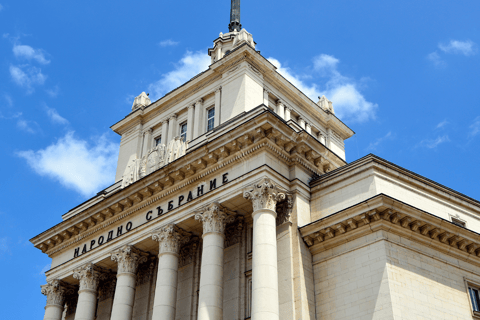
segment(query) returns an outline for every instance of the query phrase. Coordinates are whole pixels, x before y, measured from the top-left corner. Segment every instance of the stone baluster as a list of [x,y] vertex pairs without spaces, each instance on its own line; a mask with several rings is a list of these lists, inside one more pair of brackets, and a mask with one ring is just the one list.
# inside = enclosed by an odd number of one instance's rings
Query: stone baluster
[[190,141],[193,139],[194,123],[194,107],[193,105],[189,105],[188,107],[187,122],[187,132],[186,141]]
[[115,251],[111,255],[111,259],[117,263],[117,278],[115,291],[112,310],[111,319],[120,320],[131,320],[132,318],[136,284],[138,266],[142,263],[147,261],[148,254],[141,251],[130,245],[127,245]]
[[48,284],[41,286],[41,291],[47,298],[47,302],[45,310],[44,320],[61,320],[64,308],[65,297],[67,292],[68,288],[61,280],[53,280],[48,282]]
[[189,240],[190,234],[173,225],[167,225],[153,232],[152,239],[159,242],[159,252],[158,273],[155,291],[155,295],[152,320],[174,320],[176,312],[177,288],[178,276],[179,254],[181,245]]
[[276,220],[276,203],[281,200],[285,199],[285,193],[280,192],[278,186],[272,182],[268,178],[264,178],[259,184],[255,184],[252,188],[244,193],[244,197],[252,201],[253,207],[253,222],[252,275],[252,307],[251,316],[252,320],[279,320],[279,307],[278,284],[277,259]]
[[203,246],[201,268],[198,309],[198,320],[218,320],[223,319],[223,279],[224,257],[224,241],[225,225],[233,221],[235,217],[218,203],[215,202],[210,205],[202,212],[195,215],[195,219],[203,222]]
[[79,294],[75,316],[75,320],[94,320],[96,311],[97,299],[97,292],[99,280],[105,276],[103,269],[102,269],[90,263],[73,271],[73,277],[79,280],[80,283],[79,288]]

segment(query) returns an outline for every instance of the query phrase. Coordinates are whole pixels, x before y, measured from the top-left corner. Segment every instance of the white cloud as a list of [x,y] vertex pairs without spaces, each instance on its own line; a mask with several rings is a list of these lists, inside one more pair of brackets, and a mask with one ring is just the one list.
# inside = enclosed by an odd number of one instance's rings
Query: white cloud
[[47,114],[51,120],[52,122],[65,125],[69,123],[68,120],[67,120],[58,114],[58,113],[55,108],[50,108],[46,105],[45,104],[45,109]]
[[313,58],[313,70],[317,73],[312,75],[318,75],[326,79],[323,89],[320,89],[317,84],[307,84],[301,79],[302,77],[294,74],[289,68],[285,67],[275,58],[267,58],[271,63],[277,67],[277,71],[281,74],[295,86],[313,100],[317,102],[317,97],[324,95],[333,102],[333,105],[336,115],[344,121],[359,122],[364,122],[375,118],[375,113],[378,106],[377,104],[367,101],[360,91],[360,83],[348,77],[344,76],[338,71],[337,67],[340,61],[332,56],[323,54]]
[[447,125],[448,124],[450,123],[446,120],[443,120],[443,121],[437,124],[436,129],[440,129]]
[[0,11],[4,10],[3,9],[3,6],[0,4]]
[[26,45],[15,44],[13,47],[13,51],[14,55],[18,58],[23,58],[29,60],[34,60],[41,64],[49,64],[51,60],[47,60],[45,57],[45,52],[41,49],[35,49],[30,46]]
[[375,142],[370,143],[368,147],[367,146],[367,150],[376,150],[379,145],[383,142],[387,140],[389,140],[393,139],[393,136],[391,132],[389,132],[384,136],[376,139]]
[[179,42],[174,41],[170,39],[166,39],[168,40],[161,41],[159,44],[159,46],[164,47],[171,46],[175,46],[179,44]]
[[175,69],[161,76],[161,79],[149,85],[149,91],[154,100],[163,96],[167,93],[183,84],[199,73],[207,69],[211,61],[209,56],[202,51],[194,52],[187,51],[181,60],[175,65]]
[[3,95],[3,96],[6,102],[8,107],[12,107],[13,105],[13,100],[10,95],[6,94]]
[[473,55],[477,53],[477,49],[475,43],[469,40],[465,41],[451,40],[449,43],[445,44],[446,43],[441,43],[438,45],[439,49],[446,53],[453,54],[461,54],[467,56]]
[[34,121],[31,121],[23,119],[19,119],[17,122],[17,127],[22,130],[28,133],[32,134],[36,133],[39,129],[39,128],[38,124]]
[[442,60],[442,59],[438,53],[437,52],[433,52],[428,55],[427,54],[427,59],[431,61],[436,67],[441,67],[446,66],[446,62]]
[[91,144],[84,140],[78,139],[74,136],[74,132],[68,132],[64,137],[44,149],[36,151],[31,150],[19,152],[18,156],[26,160],[28,164],[37,174],[51,178],[60,182],[63,186],[76,191],[85,197],[91,196],[113,182],[113,178],[115,174],[119,144],[109,141],[105,135],[99,137]]
[[26,66],[15,66],[11,65],[9,69],[12,80],[18,85],[27,89],[28,94],[32,93],[35,85],[43,85],[47,77],[43,74],[39,68]]
[[419,144],[419,146],[422,146],[431,149],[435,148],[439,145],[445,142],[449,142],[450,140],[448,135],[443,135],[445,136],[440,136],[435,139],[428,139],[422,140]]
[[53,98],[57,97],[60,91],[59,87],[57,86],[56,86],[51,89],[47,89],[46,92],[49,96]]
[[479,134],[480,132],[480,116],[478,117],[476,117],[474,121],[470,127],[470,136],[473,137]]
[[51,268],[51,264],[49,264],[45,265],[42,269],[41,268],[40,275],[45,275],[45,272],[49,271]]

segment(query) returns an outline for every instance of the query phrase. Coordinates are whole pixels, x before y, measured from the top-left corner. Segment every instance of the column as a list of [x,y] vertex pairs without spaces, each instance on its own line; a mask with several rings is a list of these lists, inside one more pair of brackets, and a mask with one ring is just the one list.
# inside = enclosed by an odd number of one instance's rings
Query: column
[[263,104],[268,107],[269,105],[269,92],[265,87],[264,89],[263,100]]
[[168,139],[169,140],[165,141],[165,145],[169,145],[167,144],[176,137],[177,133],[177,129],[176,122],[177,116],[178,115],[174,114],[170,117],[169,121],[168,130]]
[[203,130],[204,124],[202,119],[203,113],[203,101],[204,100],[200,99],[196,101],[195,106],[195,122],[194,139],[198,137],[203,134]]
[[326,147],[330,149],[331,149],[331,137],[333,133],[332,134],[332,130],[331,128],[327,128],[326,146]]
[[307,123],[306,126],[306,132],[310,134],[311,134],[311,125]]
[[222,87],[220,86],[215,92],[215,110],[214,127],[216,127],[220,124],[221,110],[221,97]]
[[168,141],[168,120],[164,120],[162,124],[162,134],[161,139],[162,137],[162,144],[167,145]]
[[153,232],[152,239],[159,242],[159,257],[157,278],[152,320],[174,320],[176,312],[177,289],[178,275],[179,253],[181,245],[190,239],[190,234],[171,224],[161,228]]
[[285,108],[283,102],[280,100],[278,100],[277,103],[277,113],[283,120],[285,117]]
[[287,106],[285,109],[285,121],[287,121],[291,120],[291,108]]
[[304,119],[300,117],[299,118],[299,124],[301,128],[305,130],[306,128],[306,123]]
[[41,293],[47,296],[47,302],[45,310],[44,320],[61,320],[64,309],[65,295],[66,295],[67,287],[61,280],[53,280],[48,282],[48,284],[41,286]]
[[152,147],[151,148],[152,142],[152,136],[153,130],[154,129],[150,128],[144,134],[143,148],[142,157],[146,155],[147,155],[147,153]]
[[190,141],[193,140],[194,122],[194,107],[193,105],[189,105],[188,107],[187,122],[187,134],[186,141]]
[[130,245],[127,245],[115,251],[111,255],[111,259],[117,263],[117,279],[112,310],[111,319],[120,320],[131,320],[132,318],[133,308],[135,293],[138,265],[147,261],[148,254],[141,251]]
[[219,320],[223,319],[223,279],[224,257],[224,240],[225,224],[233,222],[234,216],[227,213],[227,210],[218,203],[214,202],[203,210],[203,212],[195,214],[195,219],[203,222],[203,245],[200,280],[198,311],[198,320]]
[[279,320],[278,274],[277,267],[276,217],[276,202],[285,198],[285,193],[280,192],[278,186],[271,182],[269,178],[264,178],[259,184],[255,184],[250,190],[244,193],[244,197],[252,201],[253,207],[253,222],[252,275],[252,307],[251,316],[252,320]]
[[99,280],[104,277],[103,273],[101,271],[102,269],[90,263],[73,271],[73,278],[80,280],[79,290],[79,294],[75,316],[75,320],[94,320],[97,302],[97,291]]

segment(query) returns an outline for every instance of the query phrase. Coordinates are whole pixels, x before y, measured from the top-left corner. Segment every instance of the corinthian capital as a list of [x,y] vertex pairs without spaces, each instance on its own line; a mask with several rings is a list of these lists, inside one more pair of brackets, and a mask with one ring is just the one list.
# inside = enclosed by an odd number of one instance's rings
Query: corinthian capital
[[148,254],[130,245],[127,245],[111,253],[111,259],[118,264],[117,274],[127,273],[136,274],[139,264],[143,263],[143,262],[147,261]]
[[270,210],[275,211],[277,202],[285,199],[285,193],[280,190],[279,187],[268,178],[264,178],[260,183],[253,185],[249,190],[244,192],[244,198],[252,201],[253,207],[254,212],[258,210],[266,209]]
[[234,221],[234,215],[221,205],[215,202],[210,205],[206,207],[203,211],[195,214],[195,219],[203,222],[203,234],[212,233],[219,233],[223,235],[225,231],[225,225]]
[[157,230],[152,234],[152,239],[159,242],[159,255],[166,253],[176,254],[177,255],[179,254],[181,245],[189,241],[191,234],[183,230],[172,224],[164,226]]
[[79,287],[79,291],[85,290],[96,291],[98,287],[99,281],[105,277],[105,269],[98,267],[91,263],[85,265],[73,271],[73,277],[79,280],[80,284]]
[[44,285],[41,286],[41,291],[47,298],[47,305],[55,305],[63,307],[64,305],[66,295],[70,289],[70,286],[66,284],[60,280],[53,280]]

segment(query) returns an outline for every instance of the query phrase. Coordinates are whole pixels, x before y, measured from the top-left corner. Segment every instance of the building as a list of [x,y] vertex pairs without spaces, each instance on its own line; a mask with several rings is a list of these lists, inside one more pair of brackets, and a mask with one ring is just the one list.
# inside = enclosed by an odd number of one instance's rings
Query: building
[[355,134],[335,116],[333,104],[323,96],[316,104],[280,75],[274,66],[256,51],[252,35],[241,27],[239,0],[233,0],[229,33],[219,35],[210,51],[212,65],[205,71],[153,103],[144,92],[135,99],[131,112],[111,128],[122,137],[115,183],[62,216],[63,221],[33,238],[30,242],[52,258],[52,268],[46,274],[48,283],[40,289],[47,297],[44,320],[89,320],[192,319],[208,320],[231,319],[279,320],[311,319],[480,319],[479,300],[480,278],[480,202],[372,155],[347,164],[343,141]]

